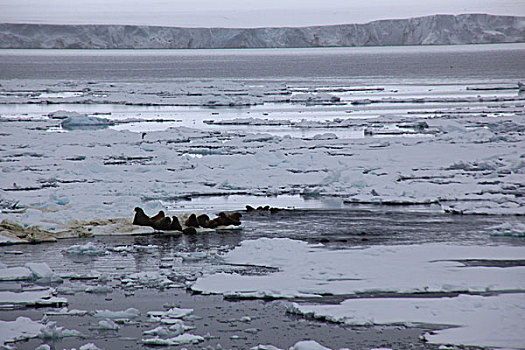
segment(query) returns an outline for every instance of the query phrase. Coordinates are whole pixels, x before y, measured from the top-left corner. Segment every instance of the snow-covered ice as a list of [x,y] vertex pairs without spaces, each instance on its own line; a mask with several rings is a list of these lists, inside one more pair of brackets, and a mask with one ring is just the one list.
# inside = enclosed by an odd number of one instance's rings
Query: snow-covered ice
[[522,322],[525,316],[525,294],[522,292],[517,294],[503,294],[491,296],[484,296],[462,295],[456,297],[434,298],[400,298],[348,299],[338,305],[314,305],[294,304],[294,311],[302,314],[350,325],[398,324],[412,325],[419,323],[448,325],[452,327],[423,335],[425,339],[432,343],[456,344],[504,348],[522,348],[524,344],[525,324]]
[[149,317],[160,320],[166,318],[175,318],[175,319],[179,318],[183,318],[186,316],[190,315],[193,311],[193,309],[184,309],[178,308],[174,307],[176,308],[172,308],[167,311],[150,311],[147,313]]
[[164,346],[172,346],[198,343],[204,341],[204,338],[201,336],[186,333],[170,338],[161,338],[157,337],[153,338],[146,338],[142,339],[142,342],[147,345]]
[[95,317],[111,319],[132,319],[137,317],[140,316],[140,311],[134,308],[128,308],[128,309],[120,311],[102,310],[97,310],[94,314],[93,316]]
[[[523,317],[523,304],[525,292],[524,268],[520,263],[525,253],[524,247],[494,246],[461,246],[441,244],[390,246],[377,246],[339,250],[329,250],[322,245],[287,239],[262,238],[254,241],[246,241],[223,257],[230,264],[248,264],[278,268],[277,272],[257,276],[222,273],[201,277],[191,286],[193,290],[204,293],[216,293],[239,298],[251,297],[268,298],[320,297],[324,295],[338,295],[344,298],[352,294],[367,298],[349,299],[338,305],[315,304],[311,305],[295,304],[293,312],[353,325],[363,325],[401,323],[407,325],[415,323],[441,324],[460,327],[441,331],[437,334],[426,335],[426,339],[432,342],[486,346],[504,346],[517,347],[523,343],[525,331],[521,325]],[[420,298],[425,294],[431,296],[437,293],[451,296],[446,298]],[[386,293],[402,296],[394,299],[375,297]],[[508,265],[503,268],[496,264],[500,261],[506,261]],[[462,295],[465,293],[481,293],[482,295]],[[469,265],[469,261],[478,261],[477,265]],[[498,294],[510,292],[516,294]]]
[[0,306],[3,308],[13,308],[17,306],[61,306],[67,304],[67,300],[68,299],[54,296],[55,289],[48,288],[48,289],[29,291],[16,292],[8,291],[0,291]]
[[4,344],[10,342],[14,342],[18,340],[22,340],[37,337],[40,333],[43,326],[40,322],[31,320],[30,318],[24,317],[19,317],[14,321],[4,321],[0,320],[0,344]]
[[[280,239],[261,238],[256,240],[242,242],[241,246],[223,256],[227,263],[242,265],[247,264],[278,268],[278,272],[260,276],[221,273],[199,278],[191,288],[196,291],[206,293],[215,293],[239,297],[272,297],[276,298],[315,297],[328,294],[345,295],[356,293],[390,292],[401,293],[430,292],[478,292],[516,290],[525,290],[525,281],[519,277],[525,272],[524,266],[518,266],[505,268],[491,267],[491,260],[521,260],[525,253],[525,248],[521,247],[493,246],[461,246],[437,244],[388,246],[378,246],[340,250],[329,250],[320,245],[314,245],[286,238]],[[486,260],[486,266],[469,266],[464,263],[470,259]]]

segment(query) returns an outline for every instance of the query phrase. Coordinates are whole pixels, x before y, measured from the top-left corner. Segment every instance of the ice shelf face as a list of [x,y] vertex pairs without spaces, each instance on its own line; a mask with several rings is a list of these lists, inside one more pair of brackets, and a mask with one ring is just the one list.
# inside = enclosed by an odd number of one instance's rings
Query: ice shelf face
[[481,14],[439,15],[398,20],[383,20],[362,24],[355,24],[290,28],[255,28],[245,29],[223,28],[192,28],[145,26],[103,25],[51,25],[29,24],[0,24],[0,48],[75,48],[82,49],[95,48],[102,49],[141,48],[176,48],[180,49],[197,48],[257,48],[367,46],[468,44],[515,42],[525,42],[525,21],[524,17],[500,16]]

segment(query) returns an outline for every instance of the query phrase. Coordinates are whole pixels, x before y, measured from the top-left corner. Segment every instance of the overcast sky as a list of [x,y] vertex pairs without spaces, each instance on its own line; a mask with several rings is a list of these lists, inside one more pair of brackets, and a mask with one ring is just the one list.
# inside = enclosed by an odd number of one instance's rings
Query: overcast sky
[[525,0],[171,0],[0,0],[0,22],[21,23],[90,24],[130,24],[198,27],[250,27],[273,26],[298,26],[355,23],[363,23],[378,19],[403,18],[435,14],[483,13],[525,16]]

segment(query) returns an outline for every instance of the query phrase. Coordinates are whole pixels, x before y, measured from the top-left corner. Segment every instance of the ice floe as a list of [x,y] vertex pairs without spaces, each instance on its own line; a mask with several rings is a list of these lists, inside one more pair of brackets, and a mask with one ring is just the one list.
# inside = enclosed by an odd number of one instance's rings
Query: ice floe
[[336,322],[344,323],[348,325],[401,324],[409,326],[416,324],[438,324],[451,326],[449,328],[425,334],[423,338],[432,343],[480,346],[504,348],[521,348],[525,339],[525,327],[522,321],[525,316],[525,293],[517,294],[503,294],[492,296],[483,296],[461,295],[457,297],[437,298],[395,298],[349,299],[337,305],[324,305],[294,304],[294,312]]
[[103,255],[107,254],[106,250],[98,247],[92,242],[90,242],[83,244],[73,245],[67,248],[62,250],[63,254],[78,255],[83,255],[94,256]]
[[183,318],[189,315],[193,312],[193,309],[184,309],[173,307],[175,308],[172,308],[167,311],[150,311],[146,314],[150,317],[155,320],[170,319],[178,319]]
[[0,320],[0,344],[4,345],[8,343],[26,339],[34,338],[38,336],[43,326],[40,322],[31,320],[30,318],[24,317],[19,317],[14,321],[4,321]]
[[[89,116],[76,113],[72,113],[64,119],[61,123],[62,128],[69,130],[73,130],[77,129],[88,130],[106,128],[114,123],[109,120],[104,118],[94,117]],[[62,116],[63,114],[59,115]]]
[[194,335],[186,333],[170,338],[158,338],[160,337],[142,339],[142,343],[147,345],[164,346],[172,346],[188,344],[194,344],[202,342],[205,340],[202,336]]
[[140,316],[140,311],[134,308],[128,308],[128,309],[120,311],[102,310],[98,310],[94,313],[94,317],[110,319],[132,319]]
[[191,288],[196,291],[207,293],[215,293],[239,297],[314,297],[327,294],[344,295],[359,293],[389,292],[398,293],[433,292],[480,292],[514,290],[525,290],[525,283],[517,277],[524,271],[524,267],[518,266],[502,269],[491,267],[466,267],[462,261],[470,259],[505,260],[520,260],[524,253],[524,247],[512,247],[458,246],[442,244],[435,244],[396,246],[375,246],[361,249],[329,250],[321,246],[288,239],[276,239],[263,238],[256,240],[242,242],[241,246],[228,253],[222,258],[230,264],[247,264],[278,268],[280,271],[264,276],[256,276],[222,273],[198,278]]
[[7,309],[22,306],[49,306],[60,307],[67,304],[67,299],[54,296],[56,290],[49,288],[48,289],[36,290],[32,291],[32,290],[18,292],[6,291],[0,291],[0,308]]
[[[261,276],[220,273],[199,278],[191,288],[201,293],[218,293],[231,297],[287,298],[302,297],[317,298],[331,294],[347,300],[337,305],[315,304],[294,304],[293,312],[333,321],[355,325],[427,323],[461,327],[426,335],[426,339],[432,342],[443,343],[514,347],[523,342],[523,330],[519,321],[523,316],[523,300],[525,293],[525,284],[521,277],[525,270],[521,263],[524,252],[524,247],[428,244],[400,246],[377,246],[340,250],[329,250],[322,245],[286,239],[261,238],[253,241],[246,241],[222,258],[230,264],[247,264],[278,268],[277,272]],[[435,298],[436,293],[450,297]],[[398,295],[398,298],[385,298],[391,295]],[[348,299],[352,294],[358,298]]]

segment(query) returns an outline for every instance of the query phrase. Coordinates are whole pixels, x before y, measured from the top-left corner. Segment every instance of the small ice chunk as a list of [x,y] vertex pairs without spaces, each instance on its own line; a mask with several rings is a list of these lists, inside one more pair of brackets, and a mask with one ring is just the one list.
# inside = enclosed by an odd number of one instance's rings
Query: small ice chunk
[[48,117],[52,119],[66,119],[69,117],[77,116],[81,116],[81,114],[77,112],[71,111],[61,110],[57,110],[59,111],[55,111],[48,114]]
[[189,309],[171,308],[170,310],[166,311],[148,311],[147,315],[152,318],[173,318],[175,319],[182,318],[189,315],[193,312],[193,309]]
[[0,268],[0,281],[4,281],[25,280],[29,280],[33,278],[33,274],[31,270],[29,268],[25,267],[12,267],[10,268]]
[[76,330],[65,329],[64,327],[57,326],[55,322],[50,322],[40,329],[39,337],[46,339],[60,339],[66,337],[83,337],[84,335],[80,332]]
[[38,306],[51,305],[67,304],[67,299],[63,298],[58,298],[53,296],[54,290],[52,289],[45,289],[47,290],[26,291],[22,292],[0,291],[0,306],[4,307],[8,305],[14,306],[17,305],[31,306],[36,305]]
[[293,347],[290,347],[290,350],[330,350],[332,349],[323,346],[313,340],[305,340],[297,342]]
[[37,321],[34,321],[26,317],[19,317],[14,321],[4,321],[0,320],[0,344],[4,344],[8,342],[14,342],[20,340],[28,339],[37,337],[43,327],[43,325]]
[[26,267],[30,269],[33,274],[34,278],[38,280],[52,281],[56,281],[61,279],[51,270],[47,263],[38,263],[30,262],[25,264]]
[[101,349],[97,347],[94,343],[88,343],[81,346],[80,346],[79,350],[101,350]]
[[62,121],[61,125],[63,129],[70,130],[80,129],[81,130],[90,130],[97,129],[106,128],[114,123],[109,120],[105,118],[92,117],[82,114],[78,114],[74,115],[70,115]]
[[120,327],[115,322],[110,319],[106,319],[98,322],[98,326],[97,329],[114,330],[118,330]]
[[33,350],[51,350],[51,347],[47,344],[42,344],[40,345]]
[[81,245],[73,245],[69,247],[62,250],[63,255],[64,254],[81,255],[88,255],[92,256],[101,255],[105,255],[106,251],[103,249],[97,247],[92,243],[94,242],[88,242],[88,243]]
[[259,345],[251,348],[249,349],[251,350],[283,350],[272,345]]
[[195,344],[204,341],[204,337],[190,334],[183,334],[178,336],[170,338],[164,339],[158,337],[145,339],[142,339],[143,344],[149,345],[166,346],[170,346],[188,344]]
[[111,319],[116,319],[135,318],[139,316],[140,315],[140,311],[134,308],[128,308],[127,310],[121,311],[101,310],[97,310],[94,315],[94,317],[104,318]]

